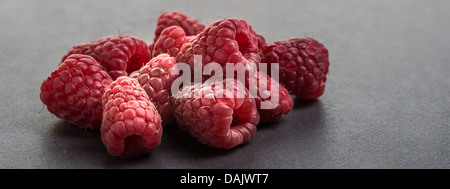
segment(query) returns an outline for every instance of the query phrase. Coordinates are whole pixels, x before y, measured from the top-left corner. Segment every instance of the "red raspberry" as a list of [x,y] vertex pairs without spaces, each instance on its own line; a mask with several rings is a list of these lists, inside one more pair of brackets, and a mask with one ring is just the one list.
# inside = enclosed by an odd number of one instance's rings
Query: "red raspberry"
[[135,37],[130,36],[126,35],[121,35],[119,36],[112,36],[100,39],[89,43],[76,45],[70,50],[68,52],[62,59],[63,62],[66,58],[66,57],[72,54],[83,54],[92,56],[94,58],[106,69],[113,79],[115,79],[120,76],[126,76],[130,73],[142,67],[144,63],[148,62],[150,58],[148,47],[146,43],[142,40]]
[[101,104],[101,99],[104,92],[112,81],[112,79],[98,62],[90,56],[78,54],[74,54],[67,57],[64,62],[62,62],[56,70],[54,70],[48,78],[44,80],[41,86],[40,99],[47,107],[48,111],[56,116],[82,128],[95,129],[99,129],[101,124],[103,110]]
[[150,60],[153,56],[152,57],[154,46],[155,43],[152,43],[148,45],[149,51]]
[[172,83],[179,75],[171,75],[171,69],[176,63],[175,59],[167,54],[161,54],[156,57],[151,59],[147,64],[137,71],[133,72],[130,76],[132,78],[137,79],[142,87],[146,92],[149,97],[150,101],[153,102],[161,116],[163,124],[166,125],[170,123],[173,119],[172,112],[172,102],[170,101],[171,93],[171,87]]
[[258,50],[262,50],[262,48],[266,45],[266,41],[264,37],[265,36],[260,35],[262,34],[256,33],[255,34],[255,35],[258,41]]
[[[248,97],[248,92],[242,84],[238,84],[235,79],[227,79],[223,81],[223,85],[217,85],[213,82],[206,82],[202,84],[196,84],[186,87],[174,97],[174,115],[180,127],[186,130],[200,142],[215,148],[222,148],[229,149],[241,144],[249,141],[254,135],[256,131],[256,126],[259,121],[259,116],[254,99]],[[231,85],[226,85],[228,80],[231,81]],[[229,89],[234,84],[234,90]],[[227,98],[227,94],[233,97]],[[239,93],[244,95],[238,96]],[[200,90],[203,93],[200,95]]]
[[162,13],[158,19],[156,28],[155,33],[154,42],[156,42],[164,29],[170,26],[178,26],[182,28],[188,36],[195,35],[199,33],[203,30],[205,26],[202,23],[179,12],[164,12],[166,13]]
[[164,29],[161,34],[157,41],[154,44],[152,52],[152,57],[155,57],[160,54],[165,53],[169,54],[170,56],[175,57],[178,53],[180,49],[183,44],[188,42],[190,42],[188,41],[194,37],[186,37],[186,33],[185,32],[181,27],[177,26],[171,26]]
[[279,63],[280,83],[284,85],[288,90],[298,98],[307,100],[319,98],[324,92],[325,88],[326,76],[329,70],[329,58],[328,51],[324,46],[324,45],[312,38],[308,37],[301,37],[299,38],[295,38],[284,41],[270,43],[265,46],[262,51],[262,62],[267,63],[269,69],[271,63]]
[[[256,71],[255,63],[260,63],[260,57],[258,54],[258,40],[255,35],[255,31],[244,20],[232,19],[224,19],[218,21],[213,24],[206,27],[203,32],[199,33],[191,42],[183,45],[177,57],[177,61],[190,64],[191,68],[194,69],[194,55],[201,55],[202,59],[202,69],[207,64],[213,62],[221,64],[225,73],[225,63],[243,63],[252,76]],[[205,75],[203,79],[208,79]]]
[[130,78],[126,76],[122,76],[113,82],[105,92],[102,99],[103,108],[104,108],[102,125],[101,126],[101,135],[102,141],[106,147],[108,152],[113,156],[119,156],[124,159],[135,157],[148,152],[159,146],[162,134],[161,120],[160,116],[157,112],[155,106],[150,101],[146,93],[139,85],[138,81]]
[[[281,119],[285,115],[289,113],[293,107],[294,103],[292,98],[289,94],[288,90],[277,82],[277,81],[271,78],[263,73],[259,72],[251,77],[247,82],[247,88],[253,96],[256,96],[255,100],[260,116],[260,122],[275,122]],[[269,109],[265,109],[261,107],[261,102],[276,103],[271,105],[273,108]],[[264,85],[263,81],[267,81],[264,87],[266,90],[261,92],[259,86]],[[272,91],[271,85],[278,86],[278,91]],[[257,91],[256,92],[257,95],[254,95],[255,91],[251,91],[253,90],[248,87],[256,87]],[[275,102],[271,102],[272,98],[277,98],[278,100],[273,99]]]

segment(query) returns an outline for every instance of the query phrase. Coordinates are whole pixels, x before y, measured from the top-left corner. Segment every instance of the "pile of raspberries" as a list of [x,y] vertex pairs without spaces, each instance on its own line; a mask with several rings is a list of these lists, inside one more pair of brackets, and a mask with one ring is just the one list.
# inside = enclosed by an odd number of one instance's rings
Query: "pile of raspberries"
[[[180,128],[186,131],[200,142],[214,148],[229,149],[249,141],[255,135],[257,124],[265,122],[276,122],[289,113],[295,104],[291,95],[302,100],[310,100],[318,98],[324,93],[329,65],[328,51],[321,43],[310,37],[301,37],[269,43],[244,20],[231,18],[219,20],[207,26],[179,12],[164,12],[158,19],[154,39],[149,45],[141,39],[127,35],[110,36],[88,43],[73,46],[62,59],[58,67],[43,82],[40,89],[40,98],[50,113],[79,127],[101,131],[101,139],[109,154],[123,158],[132,158],[148,152],[159,146],[164,127],[175,121]],[[279,82],[271,78],[270,70],[265,73],[256,71],[251,74],[247,74],[244,83],[238,81],[234,78],[225,78],[222,85],[207,80],[209,76],[203,76],[200,83],[192,82],[190,86],[184,86],[174,95],[171,91],[172,83],[180,77],[171,70],[179,61],[188,64],[190,69],[194,71],[194,55],[202,55],[202,67],[213,62],[222,65],[241,63],[245,66],[266,63],[269,69],[272,63],[279,63]],[[279,86],[279,90],[258,90],[257,96],[249,95],[249,86],[257,86],[261,82],[267,82],[268,86]],[[275,97],[279,99],[272,109],[264,109],[259,106],[263,102],[268,102]],[[237,93],[244,94],[237,97]]]

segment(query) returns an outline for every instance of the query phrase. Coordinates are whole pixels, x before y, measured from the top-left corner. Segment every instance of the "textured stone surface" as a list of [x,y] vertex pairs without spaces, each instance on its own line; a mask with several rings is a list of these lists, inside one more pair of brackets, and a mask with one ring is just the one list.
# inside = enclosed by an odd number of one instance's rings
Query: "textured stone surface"
[[[394,1],[288,1],[175,1],[99,1],[47,1],[5,0],[0,2],[0,79],[0,168],[450,168],[450,53],[449,1],[434,1],[423,3],[408,0]],[[216,150],[201,144],[172,124],[165,128],[160,146],[150,153],[136,159],[124,161],[109,155],[102,144],[99,132],[85,130],[72,126],[50,114],[39,100],[39,88],[41,83],[57,66],[62,56],[74,45],[121,33],[140,37],[148,43],[152,42],[157,18],[162,11],[180,11],[204,23],[211,23],[222,18],[234,17],[246,20],[255,31],[265,36],[268,42],[281,40],[306,34],[315,38],[324,44],[330,52],[330,69],[325,94],[316,101],[306,102],[295,100],[295,106],[291,113],[281,121],[270,125],[260,125],[257,132],[250,142],[231,150]]]

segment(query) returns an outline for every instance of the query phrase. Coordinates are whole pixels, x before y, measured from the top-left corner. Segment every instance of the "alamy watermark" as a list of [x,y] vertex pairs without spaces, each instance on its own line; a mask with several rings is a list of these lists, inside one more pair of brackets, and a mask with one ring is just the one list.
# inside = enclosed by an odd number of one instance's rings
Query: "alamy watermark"
[[[173,66],[171,70],[171,75],[179,75],[179,77],[173,81],[171,88],[171,93],[174,98],[179,98],[180,91],[187,87],[191,87],[191,90],[196,90],[194,86],[199,86],[200,83],[207,83],[216,89],[224,89],[229,92],[219,93],[215,93],[215,98],[245,98],[246,94],[244,88],[248,88],[248,97],[253,98],[257,98],[258,97],[266,100],[261,100],[260,107],[262,109],[272,109],[276,108],[279,102],[279,86],[278,82],[279,76],[279,70],[278,63],[270,63],[270,77],[277,82],[267,81],[268,77],[266,77],[268,67],[266,63],[260,63],[256,64],[250,62],[245,64],[241,63],[229,63],[225,65],[213,62],[209,63],[202,67],[202,55],[195,55],[194,58],[193,72],[192,74],[190,65],[186,63],[178,63]],[[194,98],[203,97],[203,90],[199,90],[193,93],[192,92]],[[206,81],[202,82],[204,78],[208,78]],[[192,85],[192,77],[194,83],[196,85]],[[262,74],[256,74],[257,71]],[[239,88],[235,90],[235,86]],[[237,92],[233,95],[233,91]],[[206,97],[210,97],[208,94]]]

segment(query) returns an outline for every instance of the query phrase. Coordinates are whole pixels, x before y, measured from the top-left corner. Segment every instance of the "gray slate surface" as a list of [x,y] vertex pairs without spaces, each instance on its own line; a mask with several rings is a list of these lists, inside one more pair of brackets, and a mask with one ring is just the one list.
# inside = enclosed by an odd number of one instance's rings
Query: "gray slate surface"
[[[288,1],[239,1],[235,0],[219,1],[55,1],[1,0],[0,5],[0,168],[450,168],[450,76],[450,22],[449,1],[387,1]],[[137,36],[148,42],[152,41],[157,17],[163,12],[173,10],[180,11],[205,23],[211,23],[221,18],[233,17],[245,19],[270,42],[305,35],[312,36],[322,42],[329,49],[331,65],[325,95],[318,100],[309,102],[296,101],[295,109],[280,122],[269,125],[261,125],[253,139],[248,143],[232,150],[216,150],[201,144],[181,131],[174,125],[165,129],[160,147],[148,154],[132,160],[122,160],[109,155],[101,142],[99,132],[87,131],[71,125],[51,115],[43,106],[39,99],[39,88],[41,83],[56,67],[60,59],[73,45],[120,33]]]

